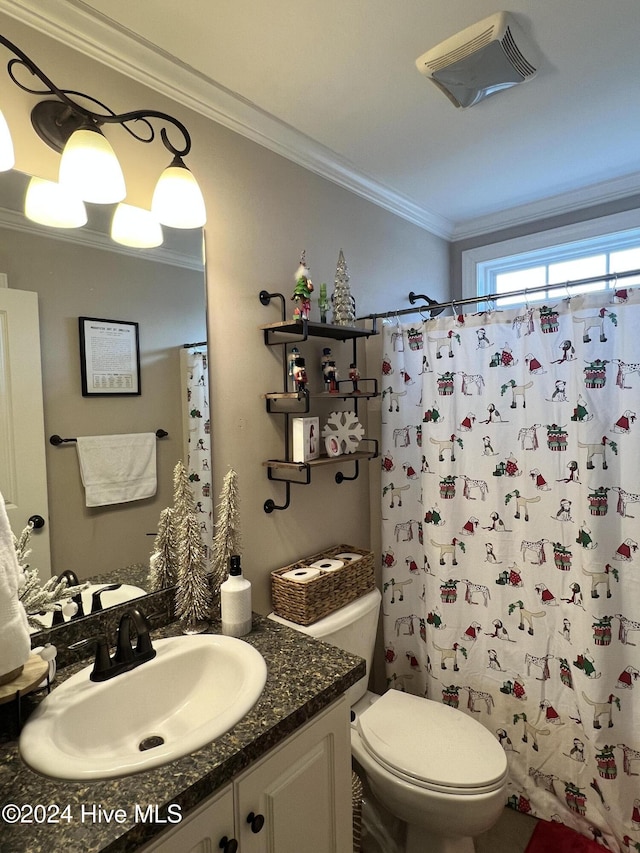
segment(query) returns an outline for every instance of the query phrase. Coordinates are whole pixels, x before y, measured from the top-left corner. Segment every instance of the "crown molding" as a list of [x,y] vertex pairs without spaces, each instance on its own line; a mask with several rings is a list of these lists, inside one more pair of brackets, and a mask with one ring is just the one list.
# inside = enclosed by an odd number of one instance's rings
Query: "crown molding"
[[454,228],[450,239],[456,241],[502,230],[535,221],[573,212],[591,206],[602,205],[635,195],[640,193],[640,172],[598,183],[491,214],[457,224]]
[[80,0],[68,0],[63,4],[54,4],[49,0],[4,0],[1,11],[95,60],[112,68],[320,176],[442,238],[450,239],[453,232],[453,223],[440,215],[426,209],[358,170],[349,162],[331,150],[149,42],[92,9]]

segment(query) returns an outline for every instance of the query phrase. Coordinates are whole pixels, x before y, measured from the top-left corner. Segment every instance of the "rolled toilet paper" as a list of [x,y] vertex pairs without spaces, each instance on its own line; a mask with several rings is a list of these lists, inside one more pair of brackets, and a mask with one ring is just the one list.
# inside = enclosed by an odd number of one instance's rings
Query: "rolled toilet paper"
[[290,570],[282,574],[282,577],[286,579],[301,583],[306,583],[320,576],[321,573],[319,568],[307,567],[301,567],[299,568]]
[[340,560],[346,563],[352,562],[362,558],[361,554],[350,552],[345,552],[336,555],[335,559]]
[[343,561],[336,559],[326,558],[314,562],[310,565],[319,569],[320,571],[327,572],[335,571],[341,568],[345,565]]

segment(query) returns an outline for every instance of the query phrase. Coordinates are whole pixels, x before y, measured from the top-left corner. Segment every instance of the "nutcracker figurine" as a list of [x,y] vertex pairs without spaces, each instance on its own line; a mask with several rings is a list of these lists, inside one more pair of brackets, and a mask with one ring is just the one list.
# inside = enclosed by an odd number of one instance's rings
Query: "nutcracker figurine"
[[303,357],[299,357],[295,360],[293,372],[295,385],[295,390],[300,394],[304,392],[306,388],[308,380],[307,376],[305,359]]
[[355,363],[351,363],[349,370],[349,378],[353,384],[353,393],[357,394],[361,393],[358,387],[358,383],[360,379],[360,373]]

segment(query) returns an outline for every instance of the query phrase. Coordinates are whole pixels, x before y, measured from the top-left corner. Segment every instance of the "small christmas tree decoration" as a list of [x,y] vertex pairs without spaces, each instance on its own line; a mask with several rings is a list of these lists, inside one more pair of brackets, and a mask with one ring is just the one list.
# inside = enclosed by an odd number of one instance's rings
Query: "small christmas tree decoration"
[[194,495],[189,480],[188,471],[181,460],[175,466],[173,475],[174,493],[174,504],[173,508],[174,512],[174,525],[178,527],[183,522],[187,515],[195,510],[195,502]]
[[216,514],[215,533],[213,543],[212,568],[213,577],[212,581],[214,593],[216,596],[220,586],[227,576],[230,555],[241,554],[239,514],[239,499],[237,479],[237,475],[234,469],[230,468],[224,479]]
[[78,608],[68,599],[78,594],[88,587],[88,582],[80,585],[69,586],[66,579],[59,581],[57,576],[52,576],[42,585],[37,569],[31,569],[27,561],[32,549],[28,547],[33,526],[31,524],[24,528],[19,537],[12,536],[19,567],[23,573],[19,580],[18,598],[26,611],[29,627],[41,631],[47,627],[38,616],[44,613],[51,613],[62,610],[68,616],[72,615]]
[[295,287],[291,299],[297,303],[293,313],[294,319],[301,319],[308,320],[310,314],[311,302],[310,295],[314,289],[313,285],[309,277],[309,269],[306,262],[306,255],[303,249],[300,259],[299,266],[295,274]]
[[155,539],[153,552],[150,557],[150,569],[148,577],[149,591],[158,591],[175,585],[178,571],[177,552],[173,519],[173,510],[170,506],[161,511],[158,526],[158,532]]
[[176,616],[182,621],[184,633],[201,633],[209,627],[208,619],[212,604],[212,597],[207,574],[207,563],[198,520],[195,513],[190,513],[185,520],[184,535],[178,542],[178,556],[179,570],[176,594]]
[[174,504],[171,515],[171,519],[177,559],[176,615],[183,622],[185,633],[197,633],[207,630],[212,601],[207,574],[208,569],[205,549],[195,506],[195,500],[184,464],[179,460],[174,469]]
[[347,326],[351,326],[355,324],[356,317],[355,310],[355,300],[350,291],[348,271],[342,248],[340,251],[336,269],[335,284],[335,288],[332,295],[333,311],[333,323],[337,325]]

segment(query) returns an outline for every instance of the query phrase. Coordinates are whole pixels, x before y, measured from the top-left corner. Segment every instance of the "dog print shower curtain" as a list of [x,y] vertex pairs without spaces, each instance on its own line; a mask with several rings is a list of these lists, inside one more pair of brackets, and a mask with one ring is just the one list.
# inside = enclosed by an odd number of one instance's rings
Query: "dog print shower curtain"
[[640,850],[640,423],[640,289],[593,294],[520,308],[385,325],[382,370],[382,549],[387,685],[448,704],[473,716],[494,733],[506,752],[510,769],[507,806],[544,819],[561,821],[615,851]]
[[186,406],[188,429],[188,441],[186,467],[193,492],[200,525],[202,539],[207,551],[207,555],[211,557],[212,549],[214,524],[213,515],[213,498],[211,492],[211,442],[208,371],[208,357],[206,345],[186,350],[185,359],[183,363],[184,377],[183,387],[186,398]]

